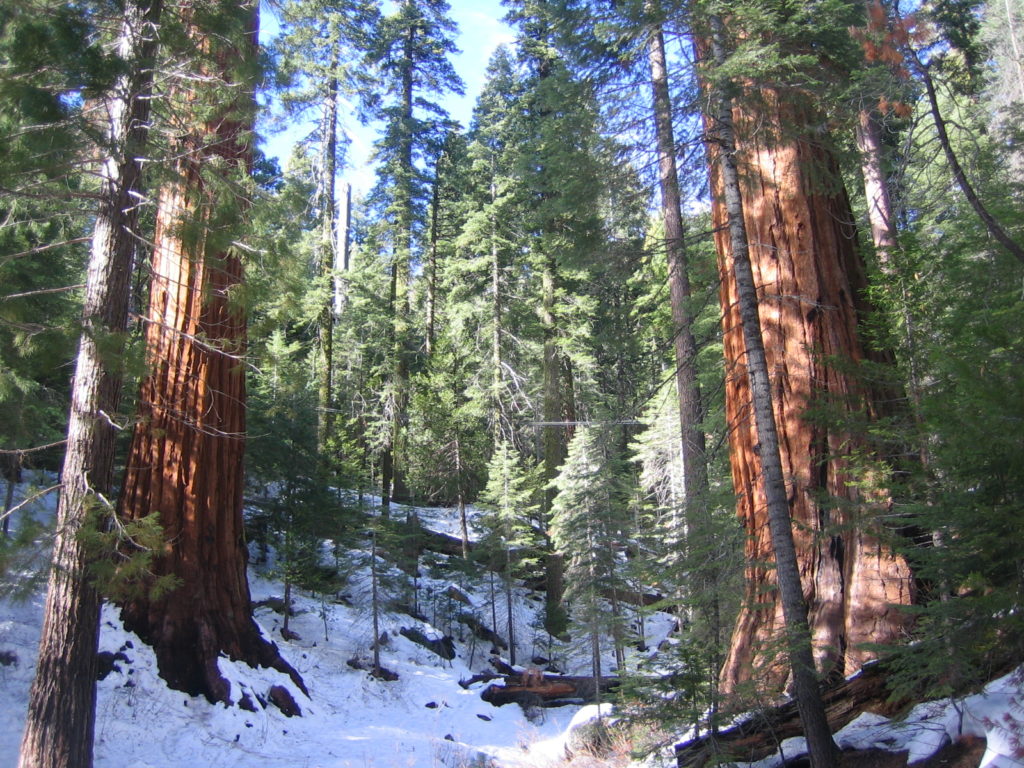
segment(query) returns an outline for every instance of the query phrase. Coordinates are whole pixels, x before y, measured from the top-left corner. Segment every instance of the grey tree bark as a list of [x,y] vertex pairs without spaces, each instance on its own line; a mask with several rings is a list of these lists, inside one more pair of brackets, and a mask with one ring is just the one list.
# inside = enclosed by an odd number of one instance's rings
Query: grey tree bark
[[55,541],[35,677],[30,690],[28,711],[20,751],[18,768],[91,768],[94,736],[100,597],[89,579],[89,556],[79,532],[97,522],[90,515],[96,509],[112,512],[107,496],[111,486],[116,430],[115,420],[122,390],[122,376],[117,366],[127,327],[134,256],[138,239],[137,224],[144,149],[147,139],[152,83],[152,62],[157,46],[157,30],[163,6],[162,0],[125,3],[118,51],[132,70],[120,78],[106,100],[107,116],[105,157],[99,170],[102,184],[87,273],[81,335],[75,369]]
[[[697,347],[693,331],[694,317],[690,308],[691,296],[688,256],[685,243],[685,231],[681,211],[681,198],[675,154],[675,145],[664,37],[660,23],[652,28],[648,41],[648,52],[653,98],[653,115],[657,146],[662,215],[665,229],[665,245],[668,263],[670,298],[673,325],[677,391],[679,404],[684,472],[684,493],[688,507],[706,496],[708,484],[705,434],[702,427],[702,397],[696,370]],[[645,10],[649,13],[658,13],[658,0],[645,0]]]

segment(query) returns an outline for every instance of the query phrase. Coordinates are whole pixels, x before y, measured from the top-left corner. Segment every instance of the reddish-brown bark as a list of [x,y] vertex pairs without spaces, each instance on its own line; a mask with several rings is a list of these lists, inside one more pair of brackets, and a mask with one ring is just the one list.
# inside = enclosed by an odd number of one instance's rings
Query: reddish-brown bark
[[[161,674],[171,687],[219,701],[230,701],[229,685],[216,668],[219,654],[286,672],[301,686],[296,673],[281,659],[275,646],[262,637],[251,616],[242,515],[245,402],[244,360],[246,329],[244,313],[232,300],[232,291],[243,282],[242,264],[236,250],[218,245],[210,216],[218,191],[202,171],[207,163],[237,171],[248,168],[252,156],[244,137],[247,110],[242,109],[202,126],[182,143],[177,178],[162,190],[158,204],[146,339],[150,372],[141,386],[138,424],[134,433],[119,510],[127,520],[158,513],[167,544],[152,566],[156,575],[174,574],[181,585],[155,600],[144,596],[123,605],[124,624],[155,648]],[[195,93],[183,100],[186,110]]]
[[[893,605],[910,603],[912,586],[908,565],[885,544],[876,517],[888,502],[884,488],[862,491],[854,459],[865,451],[864,441],[829,420],[807,418],[808,410],[826,402],[841,412],[875,414],[872,393],[844,366],[830,365],[830,357],[855,364],[870,357],[858,337],[866,307],[862,300],[865,278],[850,207],[834,159],[827,148],[812,138],[813,113],[766,90],[749,107],[733,109],[743,187],[744,218],[746,223],[798,559],[817,667],[827,674],[850,674],[875,655],[862,644],[894,642],[904,628],[904,615]],[[730,428],[731,463],[739,516],[748,532],[746,593],[721,676],[726,691],[754,678],[768,691],[780,692],[788,676],[784,657],[778,653],[784,624],[771,563],[772,552],[751,403],[736,285],[729,269],[731,250],[726,229],[727,213],[716,195],[714,213],[721,267],[725,355],[728,369],[726,400]],[[721,185],[712,162],[713,185]]]

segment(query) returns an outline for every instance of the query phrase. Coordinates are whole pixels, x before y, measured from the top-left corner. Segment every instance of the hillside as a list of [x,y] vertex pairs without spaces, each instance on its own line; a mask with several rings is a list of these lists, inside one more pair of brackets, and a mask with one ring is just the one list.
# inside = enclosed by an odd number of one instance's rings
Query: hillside
[[[391,608],[380,616],[382,666],[398,675],[395,681],[378,680],[349,663],[368,664],[372,638],[368,552],[350,549],[337,557],[349,564],[345,588],[327,597],[295,590],[290,640],[283,639],[282,583],[274,578],[273,560],[249,570],[257,623],[301,675],[311,694],[307,698],[285,676],[220,659],[221,670],[231,682],[233,702],[259,702],[252,707],[215,705],[168,689],[157,675],[153,652],[122,626],[116,608],[104,607],[99,647],[112,666],[99,684],[95,753],[97,768],[173,768],[184,765],[257,768],[448,767],[540,768],[564,764],[569,730],[594,715],[595,707],[576,704],[525,711],[517,705],[493,706],[480,698],[489,681],[466,683],[475,675],[492,671],[493,645],[478,638],[457,616],[471,614],[487,625],[491,617],[488,574],[469,574],[449,566],[445,555],[431,553],[432,568],[422,568],[413,597],[419,617]],[[845,768],[881,765],[879,755],[889,751],[899,766],[931,758],[949,744],[988,744],[967,751],[957,768],[1019,768],[1024,723],[1024,697],[1019,669],[972,698],[919,704],[897,722],[866,711],[836,734],[836,741],[847,753]],[[0,680],[4,693],[0,711],[0,768],[15,766],[41,621],[43,594],[37,590],[25,601],[0,598]],[[522,585],[515,588],[513,609],[522,657],[541,660],[567,674],[586,675],[590,667],[585,649],[571,643],[548,645],[538,620],[543,598]],[[775,768],[804,753],[802,737],[783,740],[780,751],[749,764],[752,768]],[[432,531],[450,533],[451,511],[438,508],[412,510]],[[666,614],[652,614],[646,624],[651,649],[669,635],[675,621]],[[301,716],[288,716],[267,701],[274,686],[284,686],[301,709]],[[454,658],[446,659],[405,637],[417,630],[430,641],[450,637]],[[392,592],[383,602],[397,606],[395,584],[409,584],[397,569],[379,566],[379,578]],[[675,765],[670,752],[646,759],[649,768]],[[42,519],[52,513],[52,496],[32,512]],[[944,751],[931,764],[954,766]],[[336,555],[325,547],[325,563]]]

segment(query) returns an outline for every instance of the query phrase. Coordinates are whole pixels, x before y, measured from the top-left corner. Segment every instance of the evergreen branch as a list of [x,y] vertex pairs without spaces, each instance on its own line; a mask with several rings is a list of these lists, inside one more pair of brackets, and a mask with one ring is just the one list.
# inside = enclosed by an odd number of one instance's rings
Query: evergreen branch
[[73,285],[47,289],[42,289],[0,296],[0,302],[40,295],[61,293],[73,291],[85,287],[85,284],[77,284]]
[[62,487],[64,483],[59,483],[40,491],[25,499],[23,501],[0,514],[0,521],[9,517],[14,513],[34,501]]
[[[56,248],[87,242],[91,240],[90,235],[57,242],[52,242],[23,251],[6,255],[3,263],[7,263],[15,259],[34,255]],[[19,221],[18,224],[23,224],[25,221]],[[76,288],[84,286],[73,286]]]

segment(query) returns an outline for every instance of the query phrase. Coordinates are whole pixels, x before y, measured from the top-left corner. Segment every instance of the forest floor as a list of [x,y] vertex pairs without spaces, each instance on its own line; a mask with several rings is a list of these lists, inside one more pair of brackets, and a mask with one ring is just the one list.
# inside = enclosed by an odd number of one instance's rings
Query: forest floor
[[[174,768],[185,765],[249,768],[553,768],[564,763],[571,730],[594,715],[596,707],[569,706],[525,711],[516,704],[495,707],[480,698],[487,682],[460,685],[476,674],[491,670],[492,644],[477,639],[457,616],[468,612],[503,635],[505,604],[501,594],[492,612],[490,576],[475,576],[449,567],[445,555],[432,555],[414,583],[393,567],[379,574],[380,586],[392,608],[381,615],[382,665],[399,676],[394,682],[378,680],[348,664],[349,660],[369,661],[373,636],[367,551],[344,551],[337,562],[348,563],[345,588],[327,598],[297,590],[289,628],[297,636],[283,639],[282,587],[271,561],[249,569],[256,621],[302,676],[310,694],[308,699],[283,675],[220,659],[221,672],[231,681],[232,700],[265,699],[271,686],[286,685],[303,711],[301,717],[288,717],[272,705],[249,712],[169,690],[158,676],[152,651],[122,627],[116,608],[104,607],[100,643],[113,665],[99,685],[94,765],[98,768]],[[1023,768],[1024,701],[1019,676],[1008,676],[975,698],[921,704],[899,723],[864,714],[836,735],[847,754],[841,768],[903,768],[909,759],[922,768]],[[0,595],[0,768],[15,767],[42,617],[43,591],[39,587],[20,600]],[[552,645],[538,625],[544,599],[521,585],[514,590],[513,613],[521,661],[542,658],[569,675],[589,673],[586,643]],[[447,660],[403,636],[401,630],[418,630],[430,639],[452,638],[455,657]],[[645,620],[648,646],[654,648],[673,631],[674,619],[656,613]],[[416,514],[434,530],[451,532],[453,510],[419,509]],[[791,764],[799,764],[802,738],[783,741],[781,752]],[[670,749],[645,761],[646,768],[667,768],[675,763]],[[752,768],[779,768],[783,758],[779,754],[748,765]],[[52,515],[54,499],[47,499],[34,512],[41,518]],[[589,759],[579,766],[613,765]],[[325,548],[325,561],[335,555]]]

